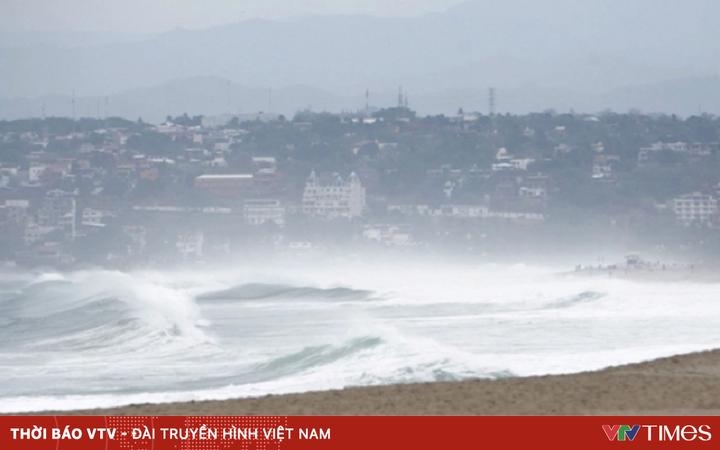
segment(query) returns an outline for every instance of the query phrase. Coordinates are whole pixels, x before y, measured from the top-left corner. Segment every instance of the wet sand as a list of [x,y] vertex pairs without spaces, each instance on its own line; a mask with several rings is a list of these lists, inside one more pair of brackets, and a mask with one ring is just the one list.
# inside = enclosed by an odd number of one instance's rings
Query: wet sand
[[354,388],[341,390],[221,401],[135,405],[119,408],[50,413],[44,414],[121,415],[720,415],[720,350],[677,356],[643,363],[572,375],[464,381]]

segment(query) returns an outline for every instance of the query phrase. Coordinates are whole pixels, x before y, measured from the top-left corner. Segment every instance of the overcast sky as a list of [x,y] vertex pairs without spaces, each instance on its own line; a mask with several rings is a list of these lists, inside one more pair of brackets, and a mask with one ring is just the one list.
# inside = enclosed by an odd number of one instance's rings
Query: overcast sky
[[271,19],[286,18],[306,14],[369,14],[379,16],[415,16],[437,11],[443,11],[449,6],[460,3],[465,0],[0,0],[0,31],[98,31],[144,33],[167,31],[178,27],[195,29],[236,22],[257,17]]

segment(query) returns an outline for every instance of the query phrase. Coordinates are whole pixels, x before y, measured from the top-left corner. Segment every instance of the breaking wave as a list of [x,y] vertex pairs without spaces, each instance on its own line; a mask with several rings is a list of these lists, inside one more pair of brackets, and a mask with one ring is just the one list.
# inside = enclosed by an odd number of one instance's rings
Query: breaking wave
[[202,294],[198,296],[198,300],[251,300],[274,299],[314,299],[337,300],[361,300],[369,298],[372,293],[368,291],[345,288],[332,288],[326,289],[310,287],[298,287],[287,285],[281,285],[252,283],[240,285],[229,289]]
[[241,271],[178,273],[91,270],[60,274],[0,273],[0,412],[115,406],[129,403],[213,399],[342,388],[350,386],[474,379],[576,372],[713,347],[720,338],[714,318],[719,311],[712,286],[679,286],[584,280],[560,280],[525,267],[447,268],[392,270],[307,270],[274,276]]
[[3,319],[3,325],[0,329],[0,337],[4,342],[21,348],[25,346],[38,350],[76,350],[112,345],[127,339],[145,345],[154,341],[158,344],[164,344],[176,338],[207,342],[212,341],[198,326],[201,322],[199,309],[192,297],[176,290],[156,284],[150,281],[118,272],[96,271],[75,273],[66,277],[58,274],[44,274],[12,290],[2,290],[0,305],[0,315]]
[[589,303],[593,301],[598,300],[606,296],[606,293],[586,291],[579,294],[564,298],[552,302],[547,306],[556,308],[569,307],[576,306],[576,305]]

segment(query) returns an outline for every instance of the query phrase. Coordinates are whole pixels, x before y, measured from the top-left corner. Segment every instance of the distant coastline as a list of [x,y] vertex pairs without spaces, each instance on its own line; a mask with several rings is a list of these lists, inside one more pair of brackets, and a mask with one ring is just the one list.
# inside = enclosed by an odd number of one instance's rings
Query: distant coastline
[[673,264],[661,265],[645,268],[635,268],[623,266],[618,266],[614,268],[603,267],[587,268],[562,273],[561,276],[572,278],[581,278],[585,277],[615,279],[634,281],[663,282],[687,282],[720,283],[720,266],[716,263],[709,263],[705,264]]

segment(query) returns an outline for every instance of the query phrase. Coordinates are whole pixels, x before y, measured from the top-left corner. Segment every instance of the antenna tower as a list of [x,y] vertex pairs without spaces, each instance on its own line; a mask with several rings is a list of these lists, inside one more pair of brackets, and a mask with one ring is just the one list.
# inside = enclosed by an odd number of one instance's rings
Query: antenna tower
[[73,89],[72,98],[72,109],[73,121],[73,125],[72,129],[73,133],[75,132],[76,112],[75,89],[74,91]]
[[488,100],[489,112],[490,116],[495,114],[495,105],[496,101],[495,92],[495,88],[489,88],[489,95]]
[[368,117],[370,116],[369,111],[370,111],[369,100],[369,89],[367,89],[366,92],[366,101],[365,116]]

